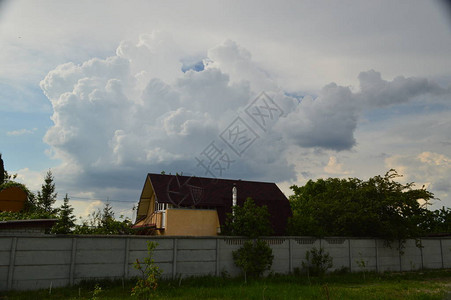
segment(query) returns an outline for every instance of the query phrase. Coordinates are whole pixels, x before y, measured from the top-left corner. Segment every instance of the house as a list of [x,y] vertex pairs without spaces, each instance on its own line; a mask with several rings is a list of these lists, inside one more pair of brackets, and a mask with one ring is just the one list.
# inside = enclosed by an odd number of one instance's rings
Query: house
[[137,209],[137,215],[134,228],[139,228],[146,234],[173,235],[206,236],[217,235],[220,231],[220,227],[225,224],[227,214],[232,212],[233,199],[235,195],[237,205],[243,205],[247,198],[251,197],[258,206],[266,205],[271,216],[271,223],[276,235],[284,235],[287,223],[287,219],[292,215],[288,200],[275,183],[196,177],[173,175],[155,174],[149,173],[146,178]]

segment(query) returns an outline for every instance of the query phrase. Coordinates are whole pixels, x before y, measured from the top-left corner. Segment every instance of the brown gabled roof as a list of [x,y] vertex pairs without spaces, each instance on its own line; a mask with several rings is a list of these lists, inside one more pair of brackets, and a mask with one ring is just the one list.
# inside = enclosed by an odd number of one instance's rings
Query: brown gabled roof
[[166,175],[149,173],[148,177],[155,192],[157,202],[173,204],[177,206],[188,207],[209,207],[217,209],[221,225],[225,223],[226,213],[231,213],[232,201],[232,190],[235,185],[237,189],[237,204],[242,206],[248,197],[252,198],[256,204],[261,206],[266,205],[271,216],[271,222],[276,235],[284,235],[288,217],[292,216],[288,200],[275,183],[238,180],[195,177],[175,175]]

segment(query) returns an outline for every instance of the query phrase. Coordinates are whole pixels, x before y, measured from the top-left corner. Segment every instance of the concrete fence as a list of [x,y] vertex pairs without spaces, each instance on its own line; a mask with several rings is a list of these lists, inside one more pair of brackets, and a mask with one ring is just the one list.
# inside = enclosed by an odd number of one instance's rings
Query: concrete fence
[[[246,239],[233,237],[198,237],[108,236],[54,236],[50,235],[28,236],[21,236],[0,236],[0,290],[14,290],[37,289],[77,284],[82,280],[101,278],[119,279],[137,276],[139,272],[132,266],[136,259],[142,260],[147,254],[146,240],[153,241],[159,244],[154,252],[154,259],[166,277],[212,275],[219,276],[223,271],[233,276],[241,271],[233,264],[232,251],[239,249]],[[353,271],[403,271],[425,269],[451,268],[451,238],[424,238],[420,240],[423,247],[417,247],[414,240],[406,240],[401,252],[397,242],[387,247],[383,240],[371,239],[343,238],[279,237],[263,238],[273,249],[274,259],[271,271],[277,273],[288,273],[300,267],[306,252],[314,248],[323,247],[333,258],[333,270],[345,267]]]

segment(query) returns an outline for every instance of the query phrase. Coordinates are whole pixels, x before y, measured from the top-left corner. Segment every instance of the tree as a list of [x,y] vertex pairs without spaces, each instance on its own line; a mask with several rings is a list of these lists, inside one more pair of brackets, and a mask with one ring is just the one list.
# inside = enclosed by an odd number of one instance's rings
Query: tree
[[114,221],[114,212],[112,206],[107,202],[104,207],[101,216],[101,222],[103,227],[108,227],[108,224]]
[[269,270],[272,264],[274,257],[272,250],[264,241],[258,239],[256,240],[249,240],[245,242],[242,247],[237,250],[232,252],[234,262],[243,272],[246,280],[248,276],[253,277],[259,277],[265,272],[263,271]]
[[273,230],[270,221],[270,215],[266,206],[260,206],[256,205],[252,198],[247,198],[247,199],[242,207],[238,206],[232,207],[232,213],[228,214],[223,233],[227,235],[242,236],[246,236],[250,238],[256,238],[260,236],[267,236],[272,234]]
[[437,234],[451,233],[451,209],[449,208],[441,207],[443,208],[432,211],[427,210],[420,226],[423,231],[432,234],[432,235]]
[[0,186],[10,182],[17,178],[17,174],[10,175],[5,169],[4,166],[4,162],[2,158],[2,154],[0,152]]
[[66,234],[71,233],[72,230],[75,226],[75,217],[73,214],[73,210],[74,210],[69,203],[69,199],[68,194],[66,194],[63,204],[58,210],[57,217],[58,215],[58,220],[54,226],[52,228],[52,233],[61,234]]
[[272,264],[274,257],[270,248],[265,241],[259,239],[260,236],[267,236],[272,234],[273,232],[269,219],[270,215],[266,206],[260,206],[256,205],[252,198],[247,198],[242,207],[238,206],[232,206],[232,213],[228,214],[223,233],[227,235],[244,236],[253,239],[245,242],[242,247],[232,253],[234,262],[243,272],[246,283],[248,276],[258,277],[262,275],[264,271],[269,270]]
[[57,195],[55,191],[54,177],[53,176],[51,170],[49,170],[46,175],[44,182],[45,182],[42,186],[41,191],[38,191],[37,198],[37,204],[40,209],[46,212],[53,213],[57,211],[51,207],[55,203]]
[[4,183],[5,179],[5,174],[4,163],[2,158],[2,154],[0,152],[0,185]]
[[419,203],[420,199],[427,203],[434,198],[434,194],[424,189],[413,189],[414,183],[402,184],[394,180],[400,176],[393,168],[383,176],[375,176],[366,181],[355,178],[342,179],[334,178],[311,180],[301,187],[294,185],[291,188],[295,193],[289,198],[293,213],[293,217],[289,221],[288,232],[293,235],[378,237],[390,240],[417,237],[423,234],[420,224],[423,222],[426,211]]

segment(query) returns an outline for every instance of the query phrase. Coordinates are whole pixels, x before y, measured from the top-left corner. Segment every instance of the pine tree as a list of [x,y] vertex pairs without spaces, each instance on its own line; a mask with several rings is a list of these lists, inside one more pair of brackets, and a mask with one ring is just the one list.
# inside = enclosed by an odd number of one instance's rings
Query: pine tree
[[55,179],[54,178],[50,169],[46,174],[45,181],[44,179],[45,183],[42,186],[41,191],[38,191],[37,198],[37,203],[40,209],[46,212],[50,213],[54,213],[57,211],[51,207],[55,202],[56,201],[57,193],[55,193],[55,185],[53,181]]
[[73,210],[74,210],[69,203],[69,198],[67,193],[63,201],[63,205],[59,208],[58,213],[58,220],[57,222],[52,229],[52,233],[61,234],[67,234],[72,232],[72,230],[75,226],[75,222],[76,218],[73,214]]

